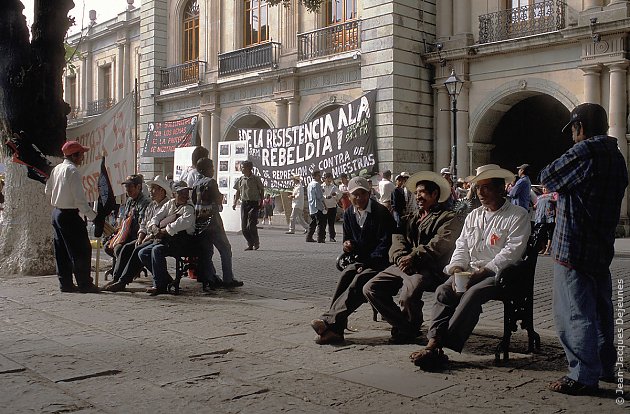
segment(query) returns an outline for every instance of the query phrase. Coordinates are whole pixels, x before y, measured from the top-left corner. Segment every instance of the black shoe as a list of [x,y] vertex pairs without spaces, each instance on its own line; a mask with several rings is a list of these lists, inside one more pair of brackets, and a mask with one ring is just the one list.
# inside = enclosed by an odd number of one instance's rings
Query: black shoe
[[304,230],[303,233],[304,234],[308,234],[308,230]]
[[249,251],[253,250],[253,246],[248,246],[248,247],[243,250],[245,251]]
[[215,284],[212,282],[202,282],[202,291],[205,292],[210,292],[215,290],[216,288]]
[[317,243],[325,243],[325,240],[318,240]]
[[330,237],[329,242],[336,242],[335,238],[331,238]]
[[260,245],[259,244],[255,244],[253,247],[254,250],[258,250],[260,247]]
[[223,287],[228,289],[231,288],[239,287],[243,286],[244,283],[241,281],[234,279],[232,281],[228,282],[223,282]]
[[306,241],[307,242],[315,243],[316,242],[315,240],[311,238],[307,238]]
[[168,288],[164,287],[158,287],[160,288],[154,287],[150,288],[149,288],[146,290],[149,295],[151,296],[155,296],[168,293]]
[[101,291],[96,285],[92,284],[84,286],[78,288],[78,291],[81,293],[100,293]]
[[72,285],[68,286],[66,286],[60,287],[60,291],[64,293],[73,293],[78,292],[78,288],[76,286]]
[[108,286],[109,287],[102,289],[111,292],[120,292],[125,290],[126,286],[126,284],[125,283],[117,282],[113,284]]

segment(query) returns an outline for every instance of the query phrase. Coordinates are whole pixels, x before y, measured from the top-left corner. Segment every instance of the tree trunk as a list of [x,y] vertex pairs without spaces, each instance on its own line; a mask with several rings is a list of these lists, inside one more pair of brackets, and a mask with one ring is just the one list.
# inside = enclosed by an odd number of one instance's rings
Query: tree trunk
[[[61,155],[60,149],[65,137],[69,107],[63,100],[62,78],[65,61],[64,39],[69,25],[67,14],[74,4],[71,0],[34,0],[35,11],[32,42],[29,42],[28,31],[25,18],[22,14],[23,6],[19,0],[3,0],[0,7],[0,137],[3,143],[15,133],[20,131],[46,155]],[[44,196],[44,189],[41,183],[26,178],[26,168],[5,158],[6,168],[4,213],[0,219],[0,271],[4,274],[25,274],[38,275],[54,273],[55,263],[52,251],[52,230],[50,222],[50,203]],[[9,155],[3,145],[3,156]]]

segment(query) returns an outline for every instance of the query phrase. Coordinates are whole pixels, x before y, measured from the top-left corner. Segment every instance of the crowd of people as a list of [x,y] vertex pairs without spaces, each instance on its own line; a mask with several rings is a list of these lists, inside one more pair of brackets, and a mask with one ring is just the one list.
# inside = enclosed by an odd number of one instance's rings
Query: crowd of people
[[[392,182],[392,171],[384,171],[376,187],[369,178],[341,176],[337,185],[331,172],[313,171],[310,183],[304,188],[302,177],[294,176],[288,234],[295,234],[301,226],[308,242],[326,243],[336,241],[337,208],[342,210],[342,251],[350,259],[342,271],[329,309],[311,323],[318,345],[343,343],[349,316],[363,304],[368,302],[391,326],[390,344],[417,343],[424,322],[422,297],[425,292],[436,292],[428,326],[426,347],[409,355],[414,364],[428,371],[442,369],[448,361],[444,347],[460,353],[478,321],[483,304],[498,297],[497,280],[519,267],[532,231],[547,235],[548,241],[541,252],[554,258],[554,317],[558,336],[567,356],[569,374],[549,384],[550,390],[575,396],[596,392],[599,380],[616,381],[611,278],[609,268],[613,255],[615,229],[628,179],[626,164],[614,138],[607,136],[608,125],[606,111],[596,103],[576,106],[565,129],[570,129],[575,145],[541,172],[542,195],[533,197],[529,164],[517,166],[518,175],[495,164],[480,165],[473,175],[453,182],[451,169],[398,174]],[[143,267],[152,272],[154,284],[148,291],[152,295],[166,293],[172,280],[166,268],[166,256],[184,256],[195,250],[198,259],[198,275],[205,289],[242,286],[233,276],[231,248],[219,214],[224,203],[214,176],[214,166],[203,146],[193,152],[193,170],[175,184],[160,176],[148,181],[150,199],[142,195],[143,177],[131,174],[124,183],[127,197],[110,250],[115,257],[113,280],[104,289],[115,292],[124,290]],[[97,214],[86,202],[78,169],[88,148],[70,140],[61,148],[66,159],[53,170],[45,191],[53,206],[52,219],[57,270],[61,292],[98,292],[90,275],[90,245],[83,216],[93,221]],[[257,227],[260,208],[266,209],[265,188],[248,160],[241,164],[242,176],[235,182],[234,210],[240,204],[242,234],[250,251],[261,248]],[[212,263],[214,247],[221,253],[223,279],[219,278]],[[303,218],[306,205],[311,223]],[[263,214],[271,222],[272,211]]]

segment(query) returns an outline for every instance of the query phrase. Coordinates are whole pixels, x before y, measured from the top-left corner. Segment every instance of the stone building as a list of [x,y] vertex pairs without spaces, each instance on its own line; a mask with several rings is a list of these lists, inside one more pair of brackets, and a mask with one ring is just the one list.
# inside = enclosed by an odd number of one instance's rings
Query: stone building
[[[524,162],[532,165],[535,173],[572,145],[570,136],[560,132],[572,108],[582,102],[599,102],[609,111],[611,135],[617,137],[623,154],[628,157],[628,35],[630,31],[630,4],[624,0],[325,0],[318,13],[310,13],[295,0],[286,8],[255,0],[144,0],[141,8],[124,11],[111,21],[94,24],[79,43],[81,61],[66,80],[66,100],[73,106],[89,109],[89,103],[122,97],[138,79],[140,148],[149,123],[199,115],[199,140],[216,158],[218,142],[236,140],[238,128],[271,128],[296,125],[353,100],[370,90],[377,90],[376,125],[379,168],[400,171],[437,170],[450,164],[452,139],[456,139],[458,176],[466,176],[483,163],[494,162],[511,169]],[[173,158],[140,158],[139,169],[148,176],[172,172]],[[444,83],[453,71],[463,83],[457,100],[456,131],[453,135],[451,103]],[[624,200],[621,221],[628,225],[628,206]]]

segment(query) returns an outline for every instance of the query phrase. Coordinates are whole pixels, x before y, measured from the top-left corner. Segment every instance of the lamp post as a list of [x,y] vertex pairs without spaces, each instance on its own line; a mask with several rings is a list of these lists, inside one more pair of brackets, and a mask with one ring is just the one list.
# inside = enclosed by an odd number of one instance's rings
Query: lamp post
[[463,81],[457,77],[453,68],[451,74],[444,84],[447,89],[448,94],[451,99],[451,106],[450,111],[452,114],[451,137],[451,156],[450,169],[453,182],[456,182],[457,178],[457,111],[458,113],[457,104],[457,99],[463,86]]

